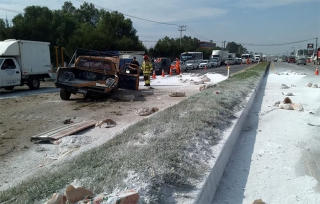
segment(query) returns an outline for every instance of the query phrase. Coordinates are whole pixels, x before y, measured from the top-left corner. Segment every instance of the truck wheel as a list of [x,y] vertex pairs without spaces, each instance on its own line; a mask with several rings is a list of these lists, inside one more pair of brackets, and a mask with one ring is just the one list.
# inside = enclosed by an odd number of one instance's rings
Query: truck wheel
[[71,92],[65,89],[60,88],[60,98],[63,100],[69,100],[71,95]]
[[14,88],[14,86],[7,86],[9,87],[4,87],[5,90],[13,90]]
[[33,79],[30,79],[27,85],[28,85],[31,90],[34,90],[39,89],[40,85],[40,83],[39,79],[35,78],[31,78]]

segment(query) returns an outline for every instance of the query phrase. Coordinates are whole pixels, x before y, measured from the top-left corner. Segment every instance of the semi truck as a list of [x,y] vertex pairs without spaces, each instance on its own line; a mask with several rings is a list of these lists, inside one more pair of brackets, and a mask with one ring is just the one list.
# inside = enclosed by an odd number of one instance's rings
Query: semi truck
[[51,67],[49,42],[44,42],[21,40],[11,39],[7,39],[9,40],[0,41],[0,88],[4,88],[6,90],[13,90],[15,86],[19,86],[28,85],[31,90],[40,88],[40,81],[44,81],[45,78],[50,78],[49,72],[51,71]]
[[257,62],[260,61],[264,61],[263,58],[263,57],[262,53],[255,53],[255,59]]
[[219,58],[221,62],[222,65],[225,65],[225,63],[228,57],[228,51],[226,50],[213,50],[212,53],[211,58]]

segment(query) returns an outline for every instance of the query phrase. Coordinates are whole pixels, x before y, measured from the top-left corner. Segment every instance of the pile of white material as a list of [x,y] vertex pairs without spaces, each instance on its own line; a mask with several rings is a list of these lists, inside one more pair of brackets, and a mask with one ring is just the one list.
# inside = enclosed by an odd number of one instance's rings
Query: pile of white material
[[301,72],[297,73],[299,72],[294,72],[291,70],[286,70],[288,71],[278,73],[277,71],[276,74],[279,75],[306,75],[306,73],[305,72]]
[[306,87],[317,88],[319,88],[320,86],[317,84],[313,84],[312,82],[308,82],[306,85]]
[[286,97],[283,101],[279,101],[275,103],[275,106],[279,108],[280,109],[290,110],[303,111],[304,109],[302,105],[298,103],[292,103],[291,99],[288,97]]

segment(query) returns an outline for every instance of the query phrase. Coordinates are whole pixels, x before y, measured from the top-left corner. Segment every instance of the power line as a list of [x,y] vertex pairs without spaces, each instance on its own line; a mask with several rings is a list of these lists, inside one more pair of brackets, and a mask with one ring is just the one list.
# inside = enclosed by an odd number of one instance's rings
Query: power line
[[272,44],[256,44],[244,43],[240,43],[238,44],[253,46],[278,46],[287,45],[299,43],[308,41],[316,39],[317,38],[313,38],[305,40],[304,40],[293,42],[284,43]]
[[195,30],[188,26],[188,30],[189,28],[194,34],[199,36],[200,37],[205,40],[210,41],[209,39],[196,32]]
[[[129,17],[137,19],[146,21],[160,24],[174,26],[180,26],[177,24],[167,23],[163,22],[155,21],[139,17],[134,16],[127,14],[121,13],[125,16],[129,16]],[[102,9],[114,12],[115,10],[110,9],[97,5],[96,4],[81,0],[74,0],[82,3],[86,3],[84,2],[92,4],[96,7],[101,8],[102,8]]]
[[15,11],[17,10],[8,9],[0,7],[0,10],[3,10],[12,12],[21,14],[24,12]]

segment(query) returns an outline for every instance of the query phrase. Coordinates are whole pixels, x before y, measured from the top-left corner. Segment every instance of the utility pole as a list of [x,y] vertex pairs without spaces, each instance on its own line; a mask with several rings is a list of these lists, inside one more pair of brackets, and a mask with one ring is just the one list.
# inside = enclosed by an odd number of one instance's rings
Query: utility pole
[[186,25],[179,25],[179,27],[178,31],[180,31],[180,47],[181,45],[182,31],[186,31]]

